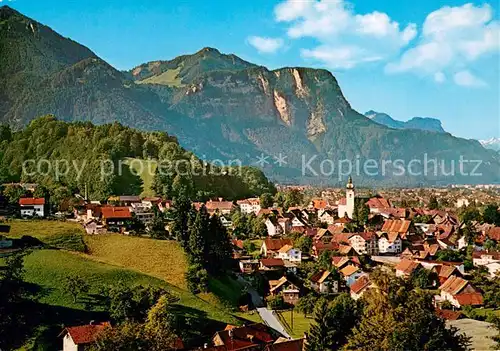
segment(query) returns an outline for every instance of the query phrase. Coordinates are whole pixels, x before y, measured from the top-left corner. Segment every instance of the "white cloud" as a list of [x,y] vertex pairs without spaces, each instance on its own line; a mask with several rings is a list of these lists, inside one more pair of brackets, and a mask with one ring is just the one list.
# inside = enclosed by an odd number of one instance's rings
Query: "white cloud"
[[458,71],[454,76],[454,81],[457,85],[469,87],[483,87],[487,85],[484,81],[480,79],[475,76],[470,72],[466,70],[462,71]]
[[366,62],[373,62],[382,60],[382,57],[378,56],[371,56],[358,47],[354,46],[333,47],[323,46],[312,49],[302,49],[301,52],[302,57],[315,59],[323,62],[331,68],[348,69],[352,68],[361,63]]
[[422,33],[416,46],[407,50],[397,62],[392,62],[386,66],[387,72],[393,73],[411,71],[423,74],[433,75],[439,72],[446,71],[453,74],[460,70],[457,74],[459,78],[454,79],[455,83],[464,86],[477,86],[477,84],[460,84],[473,81],[466,77],[463,69],[480,57],[484,55],[497,52],[500,47],[500,26],[498,21],[494,20],[491,6],[487,4],[477,7],[471,4],[466,4],[459,7],[452,7],[446,6],[431,13],[427,17],[423,25]]
[[434,75],[434,80],[438,83],[442,83],[446,81],[446,77],[444,73],[442,72],[436,72]]
[[365,14],[357,14],[351,4],[343,0],[322,0],[318,1],[288,0],[278,4],[275,8],[275,21],[287,23],[287,34],[291,39],[306,38],[314,38],[319,44],[314,48],[302,48],[301,53],[304,58],[317,60],[331,68],[352,68],[363,62],[370,62],[383,60],[395,55],[417,35],[417,28],[415,24],[409,24],[401,30],[399,23],[393,20],[385,13],[377,11]]
[[284,45],[283,39],[279,38],[264,37],[254,36],[250,36],[247,41],[253,46],[261,53],[274,53]]

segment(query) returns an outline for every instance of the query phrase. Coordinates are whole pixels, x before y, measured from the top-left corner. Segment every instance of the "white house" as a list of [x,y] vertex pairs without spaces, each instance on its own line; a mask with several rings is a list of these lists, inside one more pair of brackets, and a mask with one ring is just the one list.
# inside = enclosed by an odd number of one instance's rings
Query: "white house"
[[366,274],[359,276],[357,280],[350,286],[350,295],[352,299],[357,300],[361,297],[368,288],[372,285],[367,274]]
[[483,298],[481,294],[477,291],[474,288],[468,281],[460,277],[452,275],[440,286],[441,295],[441,299],[449,301],[452,305],[459,308],[466,305],[475,306],[479,306],[483,304]]
[[379,253],[389,253],[398,254],[402,252],[402,241],[398,233],[384,233],[382,232],[377,234],[379,235],[378,239],[378,245]]
[[473,261],[473,266],[483,266],[487,268],[489,272],[492,277],[500,270],[500,252],[496,251],[476,251],[472,253]]
[[105,323],[95,324],[91,323],[91,324],[79,326],[65,328],[58,336],[63,338],[63,351],[82,351],[84,350],[97,339],[98,334],[106,328],[111,326],[109,322],[103,322]]
[[377,235],[373,232],[363,232],[359,233],[355,233],[348,238],[350,244],[358,254],[363,254],[374,255],[378,254],[379,250],[378,243],[378,239]]
[[253,213],[256,214],[260,211],[261,208],[260,203],[260,199],[258,198],[247,198],[249,199],[239,200],[237,201],[237,205],[239,206],[242,213],[249,214]]
[[277,258],[281,258],[281,259],[290,261],[291,262],[296,262],[300,263],[302,259],[301,252],[300,250],[295,248],[294,249],[292,245],[286,245],[284,246],[278,250]]
[[353,218],[354,209],[355,205],[355,191],[351,176],[349,177],[348,182],[346,186],[346,197],[341,199],[338,204],[338,215],[341,219],[346,216],[351,219]]
[[45,217],[45,205],[46,203],[44,198],[22,198],[18,201],[21,208],[21,216],[25,216],[32,217],[36,216],[41,217]]
[[335,219],[335,215],[333,210],[324,209],[320,209],[319,211],[318,209],[318,220],[321,222],[326,223],[329,225],[335,224],[334,223]]
[[334,293],[338,293],[339,289],[339,281],[334,279],[334,275],[330,271],[324,270],[325,271],[320,271],[312,276],[310,279],[311,287],[314,290],[322,294]]
[[275,236],[284,234],[284,231],[282,227],[278,222],[278,220],[274,217],[270,217],[266,219],[265,223],[267,230],[269,236]]

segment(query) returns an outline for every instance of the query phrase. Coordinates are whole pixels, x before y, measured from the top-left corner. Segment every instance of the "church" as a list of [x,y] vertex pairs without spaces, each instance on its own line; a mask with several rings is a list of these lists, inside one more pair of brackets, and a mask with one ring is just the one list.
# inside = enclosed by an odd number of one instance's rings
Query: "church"
[[352,177],[350,175],[346,187],[346,197],[339,200],[338,205],[338,215],[340,219],[346,216],[352,220],[355,206],[355,189],[352,181]]

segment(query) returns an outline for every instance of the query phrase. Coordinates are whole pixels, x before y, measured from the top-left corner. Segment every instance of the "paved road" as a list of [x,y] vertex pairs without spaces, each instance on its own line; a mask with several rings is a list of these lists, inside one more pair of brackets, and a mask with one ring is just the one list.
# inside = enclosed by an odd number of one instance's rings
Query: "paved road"
[[261,297],[255,289],[242,278],[238,276],[238,280],[247,286],[247,290],[250,294],[252,299],[253,304],[256,306],[257,311],[264,323],[277,331],[287,338],[291,338],[276,316],[275,312],[266,308]]

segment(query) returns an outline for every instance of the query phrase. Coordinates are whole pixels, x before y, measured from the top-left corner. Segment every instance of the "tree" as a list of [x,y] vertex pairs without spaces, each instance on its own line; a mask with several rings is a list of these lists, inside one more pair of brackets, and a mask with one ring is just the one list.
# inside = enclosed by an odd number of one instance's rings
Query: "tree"
[[367,225],[370,212],[370,210],[368,206],[363,202],[358,202],[355,207],[354,210],[353,216],[353,220],[358,226],[362,226]]
[[310,254],[312,247],[313,241],[312,243],[312,238],[309,236],[300,236],[295,242],[294,246],[304,253],[306,254]]
[[445,249],[447,250],[439,250],[436,255],[436,260],[441,261],[458,262],[462,262],[464,258],[462,254],[460,252],[449,249]]
[[320,255],[317,261],[317,266],[319,269],[326,270],[332,270],[332,251],[328,250],[324,250]]
[[463,211],[459,214],[459,218],[462,222],[467,223],[475,221],[480,222],[482,219],[481,213],[479,211],[475,206],[471,205],[462,210]]
[[25,195],[26,191],[21,186],[17,185],[11,185],[9,184],[4,188],[3,193],[5,197],[6,197],[10,204],[16,205],[19,203],[19,199]]
[[309,294],[303,296],[299,298],[295,307],[296,308],[298,312],[302,312],[306,318],[308,314],[314,313],[313,312],[316,304],[318,300],[318,299],[313,293],[309,293]]
[[434,195],[430,197],[428,208],[431,210],[435,210],[439,208],[439,204],[437,199]]
[[415,288],[410,281],[397,278],[392,274],[376,268],[369,278],[377,288],[370,289],[363,295],[364,307],[360,323],[355,327],[347,345],[347,349],[368,350],[466,350],[469,342],[468,338],[458,332],[456,328],[446,326],[444,320],[436,316],[431,293]]
[[25,254],[19,253],[5,258],[5,264],[0,271],[0,336],[0,349],[4,350],[16,349],[21,346],[19,342],[24,339],[28,331],[27,324],[28,316],[32,316],[32,305],[26,303],[29,297],[23,280],[25,271],[24,268],[24,258]]
[[207,253],[206,267],[210,274],[218,275],[222,273],[230,266],[232,257],[232,245],[229,236],[218,215],[214,214],[209,221],[209,236],[211,239],[207,241],[208,246]]
[[174,328],[176,316],[171,311],[170,301],[167,296],[161,296],[156,304],[149,310],[144,328],[145,334],[149,342],[150,347],[149,349],[153,351],[161,351],[173,346],[177,338]]
[[260,207],[263,208],[268,208],[273,206],[273,198],[272,194],[268,193],[262,193],[259,199],[260,201]]
[[173,208],[172,215],[173,219],[172,224],[172,232],[181,245],[185,251],[189,251],[188,248],[189,235],[188,224],[190,216],[193,214],[192,205],[190,201],[186,195],[182,192],[178,197],[173,198]]
[[166,239],[167,237],[167,232],[165,228],[166,224],[166,222],[163,213],[156,207],[154,207],[153,210],[154,216],[150,225],[149,226],[149,230],[152,238],[161,239]]
[[143,324],[128,321],[112,327],[106,328],[98,334],[96,341],[87,347],[89,351],[107,351],[111,350],[118,351],[123,351],[146,350],[149,348],[149,343],[145,336]]
[[243,247],[246,252],[247,253],[251,253],[258,249],[257,248],[254,242],[250,240],[245,240],[243,243]]
[[495,316],[492,321],[493,327],[496,331],[496,335],[495,335],[491,337],[495,342],[494,350],[499,350],[500,348],[500,318],[499,316]]
[[208,272],[199,264],[194,264],[189,266],[186,275],[186,279],[188,288],[192,293],[197,294],[203,292],[208,292]]
[[291,189],[285,193],[283,207],[287,208],[300,205],[303,201],[303,193],[297,189]]
[[494,224],[496,226],[500,226],[500,213],[498,210],[498,205],[494,204],[487,205],[483,212],[483,221],[490,224]]
[[273,310],[277,310],[282,309],[285,307],[285,303],[282,295],[276,295],[274,296],[269,296],[267,299],[267,305],[269,309]]
[[87,293],[89,290],[89,286],[87,282],[81,277],[77,275],[71,275],[67,277],[66,278],[65,283],[65,287],[67,291],[73,298],[73,302],[76,303],[77,299],[80,294]]
[[189,248],[190,254],[187,256],[192,264],[198,264],[204,268],[208,262],[208,250],[209,246],[207,242],[210,238],[209,225],[210,218],[206,208],[203,204],[194,217],[190,217],[188,225],[189,235]]
[[358,304],[346,294],[341,294],[329,303],[324,299],[320,299],[314,311],[314,323],[312,324],[308,333],[308,338],[307,351],[340,350],[346,343],[352,332],[353,327],[357,324],[360,314]]

